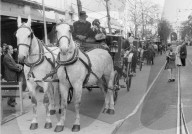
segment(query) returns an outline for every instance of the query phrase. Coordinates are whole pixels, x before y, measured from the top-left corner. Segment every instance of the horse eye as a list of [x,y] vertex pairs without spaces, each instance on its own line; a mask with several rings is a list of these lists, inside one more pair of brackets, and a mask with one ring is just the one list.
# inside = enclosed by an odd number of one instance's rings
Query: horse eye
[[31,35],[32,34],[28,35],[28,38],[32,37],[31,36]]

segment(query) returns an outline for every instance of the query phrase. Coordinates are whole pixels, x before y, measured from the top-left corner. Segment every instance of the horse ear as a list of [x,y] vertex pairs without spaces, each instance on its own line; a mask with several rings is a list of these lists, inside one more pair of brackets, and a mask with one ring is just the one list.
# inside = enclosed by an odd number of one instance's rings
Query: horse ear
[[17,26],[20,27],[22,23],[21,22],[21,17],[19,15],[17,21]]
[[59,23],[60,21],[59,17],[57,13],[55,13],[55,19],[56,23]]
[[30,28],[31,26],[31,16],[28,16],[27,26],[28,25]]

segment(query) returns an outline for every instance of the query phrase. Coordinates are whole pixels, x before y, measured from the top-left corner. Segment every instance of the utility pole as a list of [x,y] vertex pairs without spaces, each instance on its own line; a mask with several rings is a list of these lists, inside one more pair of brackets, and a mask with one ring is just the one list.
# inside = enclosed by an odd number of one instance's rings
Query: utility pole
[[107,15],[108,21],[109,34],[112,34],[111,28],[110,19],[109,6],[109,2],[108,4],[109,0],[105,0],[106,4]]
[[49,45],[47,43],[47,29],[45,17],[45,11],[44,0],[42,0],[43,10],[43,17],[44,27],[44,31],[45,41],[45,45]]
[[81,10],[82,12],[82,5],[80,0],[77,0],[77,4],[78,12],[78,17]]

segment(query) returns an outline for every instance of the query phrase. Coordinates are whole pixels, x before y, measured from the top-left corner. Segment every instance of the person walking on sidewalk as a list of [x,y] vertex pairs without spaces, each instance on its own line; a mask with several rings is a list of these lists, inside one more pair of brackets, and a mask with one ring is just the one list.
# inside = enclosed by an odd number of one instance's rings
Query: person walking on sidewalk
[[175,62],[175,57],[176,57],[174,52],[173,51],[172,47],[170,46],[167,51],[166,58],[167,62],[165,68],[166,69],[167,69],[169,73],[169,77],[168,82],[174,82],[175,80],[174,71],[176,67]]
[[186,44],[188,43],[184,42],[181,46],[180,51],[180,55],[182,66],[185,66],[186,64],[185,59],[186,61],[187,55],[187,51]]

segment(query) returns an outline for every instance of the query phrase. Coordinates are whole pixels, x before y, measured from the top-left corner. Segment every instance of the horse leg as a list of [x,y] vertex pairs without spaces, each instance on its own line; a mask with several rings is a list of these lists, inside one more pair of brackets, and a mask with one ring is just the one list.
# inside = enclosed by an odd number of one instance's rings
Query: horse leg
[[105,107],[104,112],[107,108],[107,112],[106,113],[110,114],[114,114],[115,113],[114,106],[114,99],[113,94],[114,86],[113,88],[114,84],[113,86],[114,81],[115,71],[112,71],[110,75],[106,75],[104,76],[108,86],[106,87],[108,87],[107,92],[105,98]]
[[47,82],[45,82],[43,86],[44,88],[44,96],[43,103],[45,107],[46,113],[46,122],[44,128],[48,129],[52,128],[52,123],[50,117],[51,113],[50,115],[49,106],[50,102],[52,102],[51,98],[53,95],[51,92],[52,89],[49,88],[51,88],[51,84]]
[[53,83],[49,83],[48,89],[49,95],[48,93],[49,96],[48,97],[50,101],[49,105],[50,103],[50,114],[53,115],[56,113],[55,106],[55,98],[54,100],[55,96],[55,91],[53,90],[55,90],[53,85],[51,84]]
[[37,117],[37,103],[36,94],[36,90],[35,90],[37,85],[34,83],[33,84],[28,81],[27,82],[27,86],[29,90],[31,98],[31,100],[33,107],[33,118],[31,122],[30,129],[30,130],[34,130],[38,128]]
[[115,71],[113,71],[110,76],[108,80],[107,79],[108,83],[108,89],[107,93],[109,94],[109,108],[107,112],[107,113],[112,115],[113,114],[115,113],[114,106],[114,98],[113,94],[114,90],[113,92],[114,88],[114,84],[113,86],[114,81]]
[[98,87],[103,91],[105,98],[105,106],[103,112],[104,114],[107,113],[107,112],[109,108],[109,94],[107,94],[107,88],[105,88],[104,83],[103,84],[102,80],[99,80],[97,83]]
[[60,132],[63,131],[64,127],[64,123],[66,116],[67,104],[67,100],[69,87],[65,86],[63,83],[59,82],[59,87],[61,95],[61,112],[60,121],[58,122],[54,131],[56,132]]
[[75,110],[76,114],[75,121],[73,125],[72,130],[73,132],[77,132],[80,131],[80,114],[79,116],[80,105],[82,93],[82,82],[78,82],[72,87],[74,87],[75,93],[75,104],[74,102],[75,106]]
[[58,111],[58,108],[60,112],[61,108],[60,110],[61,104],[61,94],[60,93],[59,86],[58,82],[53,82],[52,85],[53,83],[54,91],[54,96],[53,94],[54,98],[55,105],[54,105],[56,110]]

